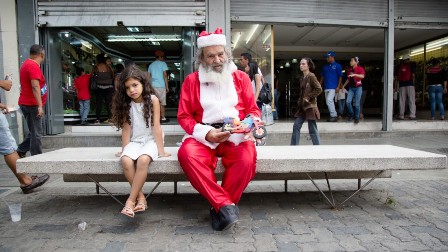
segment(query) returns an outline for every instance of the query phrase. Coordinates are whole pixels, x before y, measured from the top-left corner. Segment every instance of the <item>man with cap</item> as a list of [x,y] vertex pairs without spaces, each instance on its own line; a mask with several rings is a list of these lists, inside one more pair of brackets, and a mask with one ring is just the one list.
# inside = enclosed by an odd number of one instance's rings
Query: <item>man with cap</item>
[[[195,64],[198,71],[187,76],[182,86],[178,112],[178,122],[187,133],[178,152],[178,158],[181,166],[194,188],[211,203],[210,215],[212,220],[212,228],[217,231],[226,230],[238,221],[239,215],[238,203],[244,190],[255,174],[256,166],[256,151],[253,136],[221,131],[224,118],[238,118],[242,121],[247,115],[252,115],[254,119],[260,121],[261,112],[256,105],[250,79],[244,72],[238,70],[232,59],[230,48],[226,46],[226,38],[219,27],[214,33],[201,32],[197,40],[198,47]],[[214,173],[218,160],[221,156],[221,162],[225,169],[221,184],[217,184],[217,179]]]
[[399,111],[398,120],[404,120],[404,116],[407,105],[409,109],[409,120],[416,120],[415,90],[415,65],[410,63],[410,55],[405,55],[402,62],[396,70],[394,75],[399,88],[395,88],[399,93]]
[[325,95],[326,102],[330,115],[330,119],[326,120],[329,122],[337,122],[337,114],[334,101],[335,95],[340,89],[337,88],[341,86],[342,78],[342,68],[340,64],[335,61],[335,52],[330,51],[324,56],[328,63],[323,67],[321,76],[320,83],[323,87]]
[[149,77],[151,81],[152,85],[157,93],[159,99],[161,104],[161,114],[160,118],[161,123],[165,123],[169,121],[169,120],[165,115],[166,100],[166,96],[169,91],[168,82],[168,77],[167,72],[168,68],[167,64],[163,61],[164,59],[164,52],[158,49],[155,53],[156,61],[150,64],[148,68]]

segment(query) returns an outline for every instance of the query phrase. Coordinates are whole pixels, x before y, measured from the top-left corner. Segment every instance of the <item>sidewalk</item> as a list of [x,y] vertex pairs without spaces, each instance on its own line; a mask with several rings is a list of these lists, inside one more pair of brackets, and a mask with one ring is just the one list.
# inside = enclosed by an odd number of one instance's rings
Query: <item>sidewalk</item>
[[[377,179],[347,203],[343,211],[334,211],[322,200],[310,181],[289,181],[288,193],[284,193],[284,181],[254,182],[250,184],[239,204],[241,219],[235,227],[225,232],[215,232],[211,229],[207,202],[186,182],[179,184],[179,195],[173,195],[173,183],[163,183],[150,198],[148,210],[132,219],[119,214],[121,207],[109,197],[103,194],[96,196],[94,183],[65,183],[60,176],[53,176],[48,184],[32,194],[24,195],[18,190],[17,183],[3,162],[0,166],[0,197],[9,202],[22,202],[22,221],[15,223],[11,222],[8,209],[4,202],[0,202],[0,251],[448,251],[448,170],[436,171],[406,171],[394,172],[392,179]],[[322,143],[338,145],[342,149],[344,144],[389,144],[445,154],[448,153],[448,134],[440,133],[426,134],[415,132],[411,136],[396,135],[358,139],[346,137],[329,137]],[[343,180],[332,183],[336,200],[341,199],[357,187],[357,180]],[[118,194],[123,202],[130,187],[125,183],[105,183],[105,187]],[[77,228],[80,222],[87,222],[87,227],[83,232]],[[388,196],[395,201],[395,205],[385,203]],[[148,192],[154,183],[147,183],[144,190]],[[325,187],[325,181],[318,181],[320,186]],[[302,144],[309,144],[305,137]]]

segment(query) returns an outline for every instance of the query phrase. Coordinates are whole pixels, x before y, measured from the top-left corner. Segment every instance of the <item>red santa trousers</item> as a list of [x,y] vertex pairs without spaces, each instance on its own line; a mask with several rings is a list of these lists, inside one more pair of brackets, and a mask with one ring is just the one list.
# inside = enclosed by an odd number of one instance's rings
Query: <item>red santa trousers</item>
[[[228,142],[220,143],[216,149],[212,149],[206,146],[192,138],[188,138],[182,144],[178,152],[178,159],[181,166],[193,187],[210,202],[211,206],[217,211],[222,207],[234,203],[238,203],[244,190],[255,175],[256,165],[256,149],[254,143],[250,141],[241,142],[237,147],[234,143]],[[214,172],[216,168],[218,157],[221,157],[221,161],[225,169],[222,180],[222,184],[219,186]]]

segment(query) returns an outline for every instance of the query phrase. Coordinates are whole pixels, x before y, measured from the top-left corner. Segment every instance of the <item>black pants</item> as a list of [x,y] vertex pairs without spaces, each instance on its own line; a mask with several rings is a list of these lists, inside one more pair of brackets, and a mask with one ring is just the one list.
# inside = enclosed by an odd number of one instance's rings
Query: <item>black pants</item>
[[113,88],[110,88],[106,89],[98,89],[95,91],[96,103],[96,118],[97,120],[101,120],[101,114],[103,102],[104,100],[107,112],[108,118],[111,118],[111,103],[114,90]]

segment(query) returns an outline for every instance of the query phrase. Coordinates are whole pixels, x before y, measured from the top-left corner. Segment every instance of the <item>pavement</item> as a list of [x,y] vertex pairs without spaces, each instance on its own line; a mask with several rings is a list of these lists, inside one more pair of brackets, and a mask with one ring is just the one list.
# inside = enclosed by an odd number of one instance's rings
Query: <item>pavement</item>
[[[62,181],[62,177],[53,175],[48,183],[31,194],[22,194],[14,177],[4,163],[0,164],[0,251],[448,251],[448,170],[418,171],[405,171],[393,172],[392,178],[377,179],[344,205],[342,210],[331,210],[310,181],[288,181],[288,193],[284,193],[284,181],[254,181],[248,186],[239,204],[241,220],[230,230],[219,232],[211,230],[208,202],[193,189],[188,182],[179,183],[178,195],[174,195],[173,183],[163,183],[149,199],[149,209],[132,219],[120,214],[121,206],[104,193],[96,195],[94,183],[67,183]],[[328,138],[321,144],[334,144],[341,148],[346,144],[389,144],[443,154],[448,154],[448,134],[444,132],[415,132],[407,135],[395,134],[359,138],[347,137]],[[341,201],[357,188],[357,180],[339,180],[332,182],[335,200]],[[117,194],[120,200],[125,201],[130,186],[125,183],[104,183],[105,187]],[[22,202],[22,215],[20,222],[12,222],[7,204]],[[311,140],[304,136],[300,144],[311,144]],[[154,183],[146,183],[145,191],[149,192]],[[319,185],[325,189],[326,181],[318,181]],[[84,230],[77,226],[83,222],[87,223]]]

